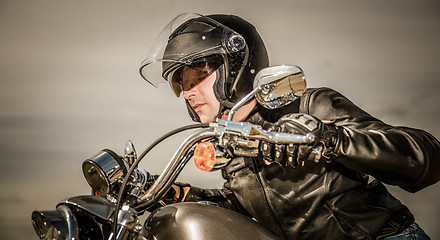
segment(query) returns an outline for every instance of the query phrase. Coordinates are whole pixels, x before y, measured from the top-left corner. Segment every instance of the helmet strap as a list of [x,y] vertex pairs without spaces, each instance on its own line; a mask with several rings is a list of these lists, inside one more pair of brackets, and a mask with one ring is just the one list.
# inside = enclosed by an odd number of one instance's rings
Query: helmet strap
[[228,95],[227,90],[227,85],[228,85],[227,81],[228,75],[225,68],[224,64],[217,69],[217,78],[214,83],[213,88],[215,96],[220,103],[220,105],[226,108],[232,108],[235,104],[229,101],[227,95]]
[[213,89],[215,96],[220,103],[220,106],[219,111],[217,115],[217,118],[221,118],[225,115],[227,115],[234,104],[228,101],[227,98],[226,88],[227,82],[226,80],[228,75],[227,76],[225,66],[223,63],[217,70],[217,78],[214,83],[213,88]]

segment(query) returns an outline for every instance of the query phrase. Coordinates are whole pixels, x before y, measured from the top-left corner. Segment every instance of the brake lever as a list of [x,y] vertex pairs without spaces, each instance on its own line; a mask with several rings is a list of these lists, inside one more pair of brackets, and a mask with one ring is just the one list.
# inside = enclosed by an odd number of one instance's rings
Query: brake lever
[[321,142],[320,144],[319,144],[313,149],[311,154],[314,155],[314,160],[315,162],[319,162],[320,158],[321,160],[323,150],[323,146]]

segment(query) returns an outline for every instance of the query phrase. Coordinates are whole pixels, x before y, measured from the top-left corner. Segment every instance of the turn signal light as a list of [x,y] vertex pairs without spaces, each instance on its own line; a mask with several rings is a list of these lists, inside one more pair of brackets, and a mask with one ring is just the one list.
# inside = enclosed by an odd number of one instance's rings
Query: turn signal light
[[215,149],[211,142],[202,142],[197,145],[197,146],[194,152],[194,158],[195,164],[198,169],[202,171],[208,172],[210,171],[214,168],[216,156],[215,158]]

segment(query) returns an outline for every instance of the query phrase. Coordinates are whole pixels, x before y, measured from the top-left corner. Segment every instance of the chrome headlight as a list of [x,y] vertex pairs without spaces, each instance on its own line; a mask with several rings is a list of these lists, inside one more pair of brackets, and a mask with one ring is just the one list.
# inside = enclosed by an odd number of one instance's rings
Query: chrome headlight
[[107,196],[110,190],[110,185],[116,180],[127,173],[128,166],[123,159],[114,152],[108,149],[104,149],[97,154],[90,158],[84,161],[82,167],[83,173],[85,178],[93,190],[102,196]]
[[77,221],[75,217],[71,211],[67,206],[59,205],[55,211],[34,211],[32,214],[32,223],[34,228],[40,239],[51,240],[80,239],[78,237],[78,228]]

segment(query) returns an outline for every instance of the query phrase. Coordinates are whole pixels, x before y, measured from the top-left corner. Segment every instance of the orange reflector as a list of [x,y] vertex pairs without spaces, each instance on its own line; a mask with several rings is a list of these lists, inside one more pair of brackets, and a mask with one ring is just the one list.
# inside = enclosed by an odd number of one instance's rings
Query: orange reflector
[[195,164],[198,169],[202,171],[208,172],[212,170],[215,164],[215,158],[216,160],[214,146],[209,142],[203,142],[198,144],[194,152],[194,158]]

